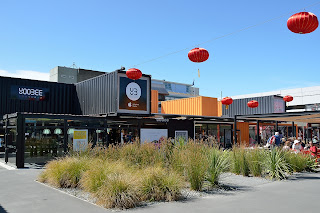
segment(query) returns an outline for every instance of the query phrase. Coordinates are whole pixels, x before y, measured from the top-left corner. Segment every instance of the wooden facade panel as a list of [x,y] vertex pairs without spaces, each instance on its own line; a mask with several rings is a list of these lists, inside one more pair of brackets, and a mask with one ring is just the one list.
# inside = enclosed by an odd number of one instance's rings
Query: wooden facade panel
[[237,122],[237,129],[240,130],[240,139],[238,136],[238,141],[240,141],[241,145],[245,145],[248,146],[249,144],[249,123],[247,122]]
[[156,90],[151,90],[151,113],[158,113],[158,91]]

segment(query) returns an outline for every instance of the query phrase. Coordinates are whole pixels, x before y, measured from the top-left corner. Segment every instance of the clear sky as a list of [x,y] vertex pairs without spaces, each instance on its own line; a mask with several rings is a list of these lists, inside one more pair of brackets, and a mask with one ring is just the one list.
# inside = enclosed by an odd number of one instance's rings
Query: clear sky
[[[306,6],[320,2],[317,0],[271,0],[265,1],[239,0],[222,1],[208,0],[78,0],[0,0],[0,74],[27,78],[48,79],[49,70],[56,66],[71,66],[74,62],[78,67],[109,72],[124,66],[128,68],[139,68],[143,73],[152,75],[152,78],[191,84],[195,78],[195,86],[199,87],[202,96],[220,97],[220,91],[223,91],[223,96],[229,96],[283,89],[320,85],[320,27],[312,33],[303,35],[295,34],[288,30],[286,23],[288,18],[295,13],[303,11],[305,7],[307,12],[312,12],[320,18],[320,4],[310,7]],[[212,39],[212,41],[199,46],[209,50],[210,56],[207,61],[199,64],[193,63],[187,57],[188,51],[200,44]],[[278,19],[216,40],[216,38],[277,17]],[[147,63],[143,62],[183,49],[185,50]],[[200,79],[197,74],[198,67],[201,74]]]

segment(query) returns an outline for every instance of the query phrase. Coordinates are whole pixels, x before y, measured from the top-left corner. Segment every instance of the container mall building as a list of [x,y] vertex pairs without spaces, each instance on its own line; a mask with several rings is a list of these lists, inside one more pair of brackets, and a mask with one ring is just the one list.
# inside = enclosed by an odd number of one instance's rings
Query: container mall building
[[[78,83],[70,84],[32,80],[6,77],[0,77],[0,160],[14,164],[20,169],[30,164],[43,164],[53,158],[62,156],[71,149],[78,151],[89,143],[94,146],[127,143],[139,138],[141,142],[150,142],[157,141],[163,137],[172,138],[182,137],[195,139],[196,134],[198,138],[205,135],[204,128],[212,134],[219,135],[219,140],[226,146],[232,146],[232,138],[233,118],[220,118],[215,104],[214,113],[193,115],[167,114],[158,113],[158,91],[151,89],[151,76],[145,74],[138,80],[128,79],[124,71],[116,71],[94,77]],[[201,101],[204,97],[196,97]],[[202,129],[195,127],[201,125]]]
[[144,75],[138,80],[132,80],[127,77],[124,71],[117,71],[107,73],[79,82],[71,84],[4,77],[0,77],[0,161],[8,162],[15,165],[19,168],[34,164],[43,164],[56,157],[62,156],[71,151],[78,151],[85,148],[90,144],[94,146],[107,146],[111,144],[126,144],[138,139],[142,142],[157,142],[165,138],[177,139],[181,137],[186,140],[190,139],[210,141],[217,143],[220,147],[229,148],[235,143],[240,142],[247,145],[264,143],[276,131],[280,130],[285,137],[300,136],[308,138],[312,137],[312,131],[308,132],[308,128],[301,128],[294,122],[298,120],[305,123],[320,123],[320,112],[296,113],[294,118],[292,114],[286,112],[286,106],[281,96],[274,95],[254,98],[259,101],[260,106],[254,109],[248,108],[245,104],[253,98],[235,100],[228,110],[215,98],[201,96],[161,102],[161,113],[159,113],[159,92],[156,87],[152,90],[150,75]]

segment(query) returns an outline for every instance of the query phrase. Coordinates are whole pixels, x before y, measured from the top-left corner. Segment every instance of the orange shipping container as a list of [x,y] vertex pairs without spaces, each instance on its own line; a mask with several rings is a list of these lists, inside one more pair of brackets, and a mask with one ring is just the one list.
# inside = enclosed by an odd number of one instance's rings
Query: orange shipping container
[[151,113],[158,113],[158,91],[156,90],[151,90]]
[[189,115],[210,116],[218,116],[218,103],[217,98],[199,96],[197,97],[187,98],[174,100],[164,101],[161,102],[161,113],[166,114],[174,114]]

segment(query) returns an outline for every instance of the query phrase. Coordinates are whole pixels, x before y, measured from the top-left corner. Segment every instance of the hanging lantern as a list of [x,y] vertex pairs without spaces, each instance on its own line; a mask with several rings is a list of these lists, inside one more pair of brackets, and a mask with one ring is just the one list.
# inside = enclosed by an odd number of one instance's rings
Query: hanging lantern
[[[195,48],[191,50],[190,50],[188,54],[188,58],[193,62],[200,63],[205,61],[209,58],[209,54],[207,50],[203,48]],[[198,77],[200,77],[200,71],[198,68]]]
[[126,71],[126,74],[129,79],[136,80],[140,79],[142,77],[142,73],[139,69],[133,68],[129,69]]
[[202,62],[206,61],[209,57],[209,54],[207,50],[203,48],[195,48],[191,50],[190,50],[188,54],[189,59],[193,62],[199,63]]
[[231,105],[233,103],[233,99],[229,97],[226,97],[222,99],[221,102],[223,105],[226,105],[226,109],[228,109],[229,105]]
[[289,30],[295,33],[304,34],[310,33],[316,30],[319,24],[318,21],[317,17],[315,14],[308,12],[301,12],[293,15],[289,18],[287,22],[287,26]]
[[247,103],[247,106],[251,108],[255,108],[259,106],[259,105],[258,101],[254,100],[250,101]]
[[293,97],[289,95],[288,95],[284,97],[283,96],[283,100],[286,102],[291,102],[293,99]]

